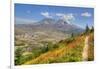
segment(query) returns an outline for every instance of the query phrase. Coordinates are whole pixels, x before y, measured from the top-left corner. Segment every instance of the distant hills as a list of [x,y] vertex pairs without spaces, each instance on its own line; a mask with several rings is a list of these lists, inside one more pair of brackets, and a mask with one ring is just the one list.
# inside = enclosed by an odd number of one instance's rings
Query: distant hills
[[17,24],[15,25],[15,29],[22,29],[24,31],[31,31],[29,32],[37,30],[35,31],[41,31],[39,30],[44,31],[59,31],[63,33],[69,34],[74,33],[76,34],[77,33],[83,32],[85,30],[80,27],[74,24],[70,24],[63,20],[64,19],[55,20],[50,18],[46,18],[38,22],[30,24]]
[[15,34],[18,35],[24,36],[19,38],[23,38],[27,36],[28,36],[28,37],[24,39],[29,39],[30,41],[30,38],[34,39],[35,43],[36,42],[40,41],[38,42],[45,41],[51,41],[56,42],[66,38],[69,38],[73,32],[74,35],[76,35],[83,32],[85,30],[76,25],[67,23],[67,22],[61,19],[57,20],[55,20],[50,18],[46,18],[36,23],[28,24],[15,24]]

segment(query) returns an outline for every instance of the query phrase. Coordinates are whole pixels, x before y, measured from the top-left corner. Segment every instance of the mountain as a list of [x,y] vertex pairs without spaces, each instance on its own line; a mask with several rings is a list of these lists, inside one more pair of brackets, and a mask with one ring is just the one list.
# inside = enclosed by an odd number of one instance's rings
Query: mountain
[[30,24],[15,24],[15,28],[23,29],[25,31],[30,31],[30,32],[34,30],[34,31],[36,30],[39,31],[37,30],[45,31],[43,30],[51,31],[49,30],[61,31],[61,32],[69,34],[74,33],[79,33],[84,31],[82,28],[74,24],[70,24],[63,20],[64,19],[55,20],[51,18],[45,18],[36,23]]
[[59,24],[63,24],[62,25],[68,24],[65,20],[61,19],[60,19],[55,23]]
[[[31,40],[29,39],[31,38],[38,42],[39,40],[39,42],[44,41],[53,41],[54,42],[59,41],[68,37],[73,33],[74,34],[78,34],[84,31],[84,30],[76,25],[67,23],[66,21],[59,19],[60,20],[55,20],[50,18],[46,18],[36,23],[30,24],[15,24],[15,35],[20,35],[24,36],[24,37],[20,37],[20,38],[24,38],[25,37],[25,39],[27,39]],[[27,35],[27,38],[26,37]]]
[[54,19],[50,18],[44,18],[44,19],[39,21],[38,24],[55,24],[56,21]]
[[70,24],[65,21],[62,19],[57,20],[57,21],[53,19],[49,18],[47,18],[42,20],[37,24],[39,25],[34,25],[38,28],[43,29],[45,28],[45,30],[53,30],[60,31],[64,33],[71,34],[71,33],[75,33],[75,34],[83,32],[84,30],[80,27],[74,24]]
[[74,24],[70,24],[65,21],[62,19],[56,20],[49,18],[45,18],[36,23],[30,24],[15,24],[15,29],[20,29],[22,33],[23,30],[23,32],[27,32],[30,33],[28,32],[41,31],[49,31],[54,32],[52,31],[59,32],[57,31],[68,34],[75,33],[75,34],[80,33],[84,31],[84,29],[83,29],[78,26]]

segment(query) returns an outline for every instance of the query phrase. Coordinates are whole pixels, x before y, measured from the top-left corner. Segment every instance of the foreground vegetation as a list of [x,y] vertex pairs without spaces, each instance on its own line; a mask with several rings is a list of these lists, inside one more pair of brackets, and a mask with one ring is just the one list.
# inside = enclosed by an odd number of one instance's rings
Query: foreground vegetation
[[[75,36],[74,37],[73,32],[71,36],[71,37],[64,40],[59,41],[59,42],[54,44],[51,42],[42,42],[44,46],[40,47],[36,47],[31,50],[27,51],[23,50],[26,48],[20,47],[16,48],[15,51],[15,65],[21,65],[25,64],[23,65],[34,64],[39,64],[52,63],[56,63],[71,62],[77,62],[82,61],[82,54],[84,46],[85,38],[87,36],[89,36],[89,42],[88,57],[88,61],[90,61],[94,60],[94,31],[92,28],[90,31],[88,27],[87,27],[85,32],[82,33],[82,34]],[[24,45],[26,44],[22,43],[20,44]]]

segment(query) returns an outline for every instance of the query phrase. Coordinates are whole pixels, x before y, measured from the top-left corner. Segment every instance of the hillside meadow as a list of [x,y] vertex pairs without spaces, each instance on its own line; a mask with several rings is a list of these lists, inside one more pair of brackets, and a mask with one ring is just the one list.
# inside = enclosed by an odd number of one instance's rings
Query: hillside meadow
[[45,64],[58,63],[73,62],[79,62],[84,60],[82,60],[83,56],[82,58],[83,49],[85,45],[84,41],[85,42],[86,35],[87,36],[89,37],[88,44],[89,45],[88,52],[88,60],[86,61],[93,61],[94,59],[94,33],[92,32],[88,32],[90,33],[83,33],[77,36],[73,36],[73,34],[71,37],[64,40],[62,40],[58,42],[55,44],[54,44],[51,42],[44,42],[43,41],[44,45],[43,47],[36,47],[32,49],[34,50],[30,51],[23,51],[23,47],[20,47],[16,49],[15,54],[16,54],[15,59],[15,64],[18,65],[23,65],[38,64]]

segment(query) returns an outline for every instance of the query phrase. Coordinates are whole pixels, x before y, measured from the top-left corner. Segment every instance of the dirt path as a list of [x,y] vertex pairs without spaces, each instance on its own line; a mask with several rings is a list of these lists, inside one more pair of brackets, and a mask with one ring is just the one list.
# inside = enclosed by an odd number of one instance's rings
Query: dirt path
[[83,61],[87,61],[88,59],[88,45],[89,47],[88,42],[89,36],[86,36],[85,41],[85,43],[83,44],[85,44],[82,55],[83,59]]

